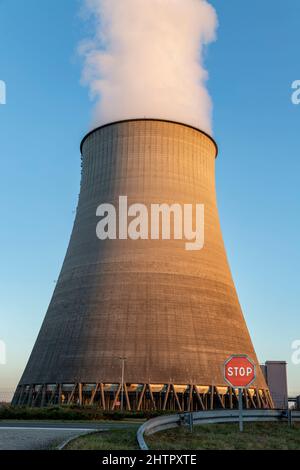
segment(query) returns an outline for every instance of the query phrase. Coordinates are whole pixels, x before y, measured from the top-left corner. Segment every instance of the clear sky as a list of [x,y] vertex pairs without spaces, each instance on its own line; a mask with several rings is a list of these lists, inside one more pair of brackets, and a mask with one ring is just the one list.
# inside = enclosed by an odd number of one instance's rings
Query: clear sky
[[[210,46],[206,58],[206,65],[210,75],[209,88],[214,104],[214,133],[220,147],[217,169],[218,202],[224,238],[240,301],[260,360],[284,360],[288,362],[290,392],[300,394],[300,367],[291,363],[293,341],[300,338],[300,273],[299,222],[300,206],[299,184],[300,164],[299,146],[300,107],[291,103],[291,83],[300,77],[298,46],[300,42],[300,0],[272,1],[211,0],[219,16],[218,40]],[[0,365],[0,389],[14,388],[27,361],[43,319],[65,254],[72,227],[79,189],[80,169],[79,142],[89,128],[92,107],[88,97],[88,90],[80,85],[81,63],[76,51],[78,43],[88,34],[88,27],[79,17],[80,0],[0,0],[0,79],[7,83],[7,105],[0,105],[0,152],[1,160],[0,183],[1,226],[0,235],[0,339],[7,344],[7,366]]]

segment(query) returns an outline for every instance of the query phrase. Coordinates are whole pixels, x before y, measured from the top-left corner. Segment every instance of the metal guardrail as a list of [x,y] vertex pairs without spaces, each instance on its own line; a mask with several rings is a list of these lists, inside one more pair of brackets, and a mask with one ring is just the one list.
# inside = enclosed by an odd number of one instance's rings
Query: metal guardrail
[[[144,436],[150,435],[160,431],[166,430],[178,427],[184,424],[185,419],[189,417],[192,413],[182,413],[154,418],[147,421],[138,429],[137,435],[137,439],[140,449],[145,450],[149,450],[144,438]],[[217,411],[212,411],[192,412],[193,420],[192,419],[193,425],[232,423],[239,422],[239,410],[223,410]],[[288,421],[288,412],[280,410],[244,410],[243,415],[243,422],[265,422]],[[292,411],[291,418],[293,422],[300,422],[300,411]]]

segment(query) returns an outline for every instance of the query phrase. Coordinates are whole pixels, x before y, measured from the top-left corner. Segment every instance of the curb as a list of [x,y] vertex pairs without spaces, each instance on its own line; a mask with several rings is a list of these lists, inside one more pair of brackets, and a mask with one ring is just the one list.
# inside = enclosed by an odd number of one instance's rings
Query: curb
[[99,432],[103,432],[96,429],[92,429],[94,430],[88,430],[84,432],[82,432],[76,435],[69,438],[64,441],[59,445],[54,449],[56,450],[62,450],[71,442],[75,440],[80,437],[90,434],[98,433]]

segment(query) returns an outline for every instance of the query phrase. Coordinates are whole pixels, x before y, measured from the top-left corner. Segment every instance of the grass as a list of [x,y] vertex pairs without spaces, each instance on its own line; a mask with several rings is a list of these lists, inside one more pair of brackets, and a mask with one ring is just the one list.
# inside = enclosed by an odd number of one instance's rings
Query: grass
[[300,425],[289,428],[287,424],[281,423],[245,423],[244,433],[240,433],[237,424],[207,425],[203,426],[195,426],[193,434],[190,433],[188,429],[183,427],[155,434],[147,438],[147,442],[150,448],[154,450],[296,450],[300,450]]
[[107,420],[117,421],[129,419],[134,420],[149,419],[157,416],[162,413],[156,412],[138,412],[104,411],[95,406],[88,407],[70,406],[50,406],[46,408],[12,407],[14,406],[0,406],[0,420],[60,420],[65,421],[69,420],[76,421],[84,421]]
[[[148,437],[146,439],[148,445],[151,450],[264,450],[270,449],[275,450],[289,450],[300,449],[300,424],[290,428],[284,423],[275,424],[271,423],[245,423],[245,429],[243,434],[239,433],[237,424],[195,426],[193,434],[190,433],[188,429],[183,427],[161,432]],[[136,429],[117,430],[96,433],[81,437],[70,443],[66,448],[69,450],[129,450],[138,449],[136,438],[137,425]]]
[[139,449],[136,439],[136,434],[138,427],[137,425],[136,428],[132,429],[120,430],[115,430],[108,432],[101,432],[95,433],[80,437],[71,442],[66,446],[65,450],[134,450]]

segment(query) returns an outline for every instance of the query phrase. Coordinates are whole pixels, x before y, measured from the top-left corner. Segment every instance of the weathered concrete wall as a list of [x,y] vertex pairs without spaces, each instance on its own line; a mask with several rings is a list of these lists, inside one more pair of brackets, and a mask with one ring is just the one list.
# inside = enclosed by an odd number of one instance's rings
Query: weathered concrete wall
[[[126,356],[126,383],[165,383],[215,385],[225,385],[221,365],[230,354],[248,354],[257,363],[255,354],[239,303],[226,257],[217,211],[215,187],[216,146],[208,136],[188,126],[155,120],[134,120],[109,125],[99,129],[89,135],[82,145],[83,169],[80,196],[75,223],[66,257],[45,319],[22,379],[21,384],[89,382],[120,383],[120,356]],[[171,241],[131,240],[99,241],[96,236],[96,209],[99,204],[111,202],[117,205],[119,195],[128,195],[128,203],[171,203],[190,204],[203,203],[205,207],[205,245],[202,251],[186,251],[182,240]],[[267,388],[259,367],[257,386]]]

